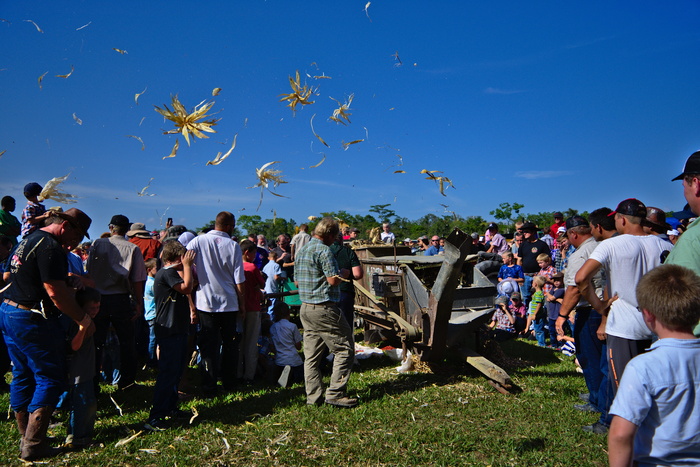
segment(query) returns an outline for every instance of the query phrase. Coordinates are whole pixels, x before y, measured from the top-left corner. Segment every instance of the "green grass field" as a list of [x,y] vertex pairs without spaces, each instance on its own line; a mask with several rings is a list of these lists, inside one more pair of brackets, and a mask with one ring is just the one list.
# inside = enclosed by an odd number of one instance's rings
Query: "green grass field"
[[[449,361],[432,368],[432,372],[396,373],[396,365],[385,356],[363,360],[350,379],[349,393],[360,398],[360,405],[354,409],[306,406],[303,386],[299,385],[287,389],[255,386],[221,396],[213,400],[193,399],[182,407],[196,410],[199,415],[190,425],[187,420],[165,432],[143,433],[128,443],[117,446],[118,442],[140,432],[149,410],[154,373],[143,373],[140,381],[147,386],[122,394],[105,385],[98,402],[95,446],[81,452],[67,453],[49,461],[48,465],[133,465],[174,466],[217,465],[368,465],[598,466],[607,464],[606,437],[582,432],[581,426],[595,422],[597,414],[577,412],[571,407],[586,388],[582,376],[575,372],[574,359],[524,341],[514,341],[501,345],[509,359],[503,367],[522,391],[509,395],[500,394],[469,366],[458,361]],[[18,436],[13,419],[1,423],[0,457],[5,465],[21,465],[18,455]],[[49,431],[58,439],[63,439],[65,431],[62,426]],[[3,409],[7,412],[9,396],[5,394],[0,397]],[[121,416],[110,395],[123,411]]]

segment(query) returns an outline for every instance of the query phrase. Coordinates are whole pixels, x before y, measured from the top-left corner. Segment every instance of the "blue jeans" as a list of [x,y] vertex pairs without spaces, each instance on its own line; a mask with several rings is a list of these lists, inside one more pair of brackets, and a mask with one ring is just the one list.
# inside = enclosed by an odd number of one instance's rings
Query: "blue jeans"
[[532,294],[531,295],[531,290],[532,286],[533,276],[524,275],[524,280],[523,284],[520,289],[522,301],[525,305],[527,310],[529,306],[530,299]]
[[57,317],[45,319],[41,315],[2,303],[0,307],[1,313],[1,328],[13,366],[13,379],[11,384],[10,403],[13,410],[32,412],[43,407],[55,407],[65,387],[65,362],[64,333]]
[[596,333],[602,321],[601,315],[592,308],[582,308],[577,310],[575,319],[574,334],[577,358],[581,366],[586,384],[589,391],[589,403],[603,413],[608,405],[606,401],[608,389],[607,376],[607,361],[605,349],[605,341],[599,340]]
[[66,401],[69,405],[63,407],[70,409],[69,423],[67,429],[67,434],[73,436],[73,443],[78,444],[86,444],[92,439],[97,407],[93,381],[91,380],[72,385],[68,391]]
[[149,361],[153,363],[157,362],[156,350],[157,344],[156,346],[155,327],[155,319],[147,321],[149,329],[148,355]]
[[544,327],[546,322],[546,317],[541,317],[543,318],[538,318],[533,321],[533,325],[536,338],[538,346],[542,347],[546,347],[545,335],[545,331]]
[[154,392],[153,405],[148,419],[159,419],[167,416],[177,409],[178,403],[178,386],[187,362],[187,334],[177,334],[169,336],[157,336],[157,343],[160,349],[158,364],[158,372]]

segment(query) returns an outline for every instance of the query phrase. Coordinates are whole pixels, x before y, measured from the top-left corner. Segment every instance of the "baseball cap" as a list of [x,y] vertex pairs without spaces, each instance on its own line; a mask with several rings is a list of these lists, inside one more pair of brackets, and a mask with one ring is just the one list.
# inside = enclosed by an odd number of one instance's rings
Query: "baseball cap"
[[618,213],[623,215],[627,215],[635,217],[646,218],[647,213],[646,206],[640,201],[634,198],[629,198],[619,203],[615,211],[613,211],[607,216],[613,216]]
[[130,226],[130,222],[128,218],[126,216],[119,214],[121,215],[115,215],[111,218],[110,223],[111,225],[122,226]]
[[696,151],[688,158],[685,164],[684,169],[682,173],[676,177],[671,180],[674,181],[683,179],[685,175],[690,174],[700,174],[700,151]]
[[498,230],[498,225],[495,223],[490,223],[487,228],[487,230]]
[[566,227],[567,231],[572,228],[580,226],[589,226],[589,222],[584,217],[577,215],[575,216],[569,217],[566,221]]
[[555,212],[553,215],[554,218],[563,218],[563,216],[561,212]]
[[42,186],[35,182],[31,182],[27,184],[26,184],[24,188],[23,192],[25,196],[37,196],[41,193],[42,189]]

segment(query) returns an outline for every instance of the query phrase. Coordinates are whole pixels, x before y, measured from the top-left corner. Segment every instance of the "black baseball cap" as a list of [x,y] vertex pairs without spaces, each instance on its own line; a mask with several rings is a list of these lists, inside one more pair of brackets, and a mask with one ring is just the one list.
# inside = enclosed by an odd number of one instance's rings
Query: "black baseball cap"
[[562,218],[563,220],[563,216],[561,212],[555,212],[553,215],[554,218]]
[[635,217],[646,218],[647,212],[646,206],[642,202],[637,199],[633,198],[629,198],[619,203],[615,211],[608,214],[608,216],[613,216],[618,213],[623,215],[627,215]]
[[25,197],[30,196],[37,196],[41,193],[42,189],[42,186],[35,182],[31,182],[27,184],[26,184],[23,191],[25,196]]
[[126,216],[122,215],[115,215],[111,218],[110,223],[111,225],[120,226],[130,226],[131,224],[129,220]]
[[587,219],[586,219],[582,216],[577,215],[575,216],[569,217],[566,221],[566,227],[567,231],[572,228],[580,226],[589,226],[589,223]]
[[674,181],[683,179],[685,175],[692,174],[700,174],[700,151],[696,151],[688,158],[685,164],[684,169],[682,173],[671,180]]

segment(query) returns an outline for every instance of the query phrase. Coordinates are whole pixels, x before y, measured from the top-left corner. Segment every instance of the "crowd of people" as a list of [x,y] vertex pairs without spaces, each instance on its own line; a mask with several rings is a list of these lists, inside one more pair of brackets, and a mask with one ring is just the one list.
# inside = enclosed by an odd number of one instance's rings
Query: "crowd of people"
[[[196,233],[175,225],[156,233],[120,214],[112,216],[108,232],[91,242],[81,243],[92,223],[89,216],[78,209],[47,209],[37,199],[42,187],[32,182],[23,189],[27,202],[20,221],[12,215],[16,200],[4,196],[0,213],[0,258],[3,267],[1,316],[3,372],[13,363],[10,402],[21,438],[21,459],[31,461],[58,454],[45,437],[54,409],[68,410],[66,447],[80,448],[91,444],[96,414],[96,395],[101,380],[116,384],[121,392],[138,387],[137,374],[141,363],[157,368],[152,407],[144,428],[155,431],[167,430],[172,420],[190,415],[179,410],[181,376],[194,355],[201,372],[201,396],[212,397],[262,378],[285,386],[293,382],[304,382],[307,404],[353,408],[359,401],[346,392],[354,361],[353,323],[354,295],[352,281],[363,278],[357,254],[344,242],[358,237],[357,229],[341,230],[336,219],[322,218],[310,234],[305,224],[293,238],[281,233],[270,246],[264,236],[234,237],[235,217],[228,211],[218,213],[212,230]],[[493,222],[482,236],[473,234],[473,250],[481,264],[497,265],[495,310],[488,332],[497,341],[533,336],[539,346],[575,353],[588,389],[574,409],[601,414],[597,421],[583,430],[608,436],[610,464],[649,463],[697,463],[700,459],[700,420],[697,416],[700,345],[696,337],[700,326],[700,230],[686,219],[700,211],[700,151],[689,158],[681,176],[690,214],[671,228],[663,211],[631,198],[620,202],[614,210],[601,207],[585,217],[554,215],[555,223],[544,230],[527,221],[517,223],[514,237],[509,243]],[[404,242],[420,255],[444,255],[445,239],[437,235]],[[286,287],[298,288],[303,339],[299,330],[290,320],[290,310],[279,292]],[[323,386],[321,368],[329,352],[333,357],[329,385]],[[381,242],[397,243],[389,224],[382,225]]]

